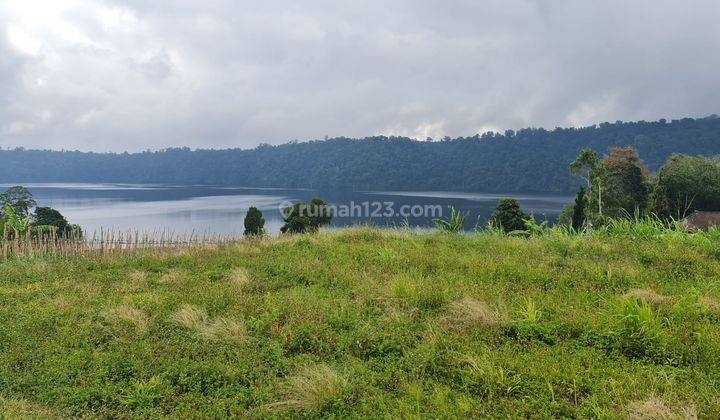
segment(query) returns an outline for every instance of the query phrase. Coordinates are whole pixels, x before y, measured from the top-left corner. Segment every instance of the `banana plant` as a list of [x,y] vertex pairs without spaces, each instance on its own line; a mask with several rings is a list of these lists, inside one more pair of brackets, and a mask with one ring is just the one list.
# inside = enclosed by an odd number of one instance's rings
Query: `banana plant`
[[28,217],[22,218],[16,214],[14,210],[10,205],[6,204],[3,209],[4,211],[6,228],[9,228],[21,235],[25,235],[29,231],[30,227],[30,222]]
[[8,229],[8,232],[4,234],[5,236],[10,233],[11,230],[21,237],[33,232],[54,231],[56,228],[50,225],[46,225],[32,226],[29,217],[20,217],[10,205],[6,204],[3,209],[5,218],[4,223],[4,229]]
[[451,213],[449,219],[440,218],[431,220],[436,228],[443,232],[454,233],[458,233],[462,232],[466,220],[470,212],[462,213],[456,210],[453,206],[448,206]]

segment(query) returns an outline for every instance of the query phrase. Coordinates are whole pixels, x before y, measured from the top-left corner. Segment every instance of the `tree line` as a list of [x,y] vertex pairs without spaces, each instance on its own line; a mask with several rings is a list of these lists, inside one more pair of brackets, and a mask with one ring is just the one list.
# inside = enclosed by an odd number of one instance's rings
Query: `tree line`
[[16,149],[0,151],[0,182],[85,182],[232,185],[259,187],[371,190],[446,190],[453,191],[574,193],[583,182],[567,170],[567,166],[585,147],[600,152],[612,147],[632,146],[641,155],[649,171],[656,172],[673,153],[712,156],[720,154],[720,117],[692,119],[605,123],[581,128],[557,128],[553,130],[533,128],[450,139],[419,141],[407,138],[378,136],[360,139],[338,138],[273,146],[262,145],[250,150],[232,149],[223,150],[178,148],[138,153],[95,153]]
[[571,173],[583,179],[585,183],[577,193],[573,204],[565,208],[560,217],[561,221],[569,222],[578,230],[585,223],[602,224],[605,219],[636,218],[651,214],[663,220],[679,220],[696,211],[720,211],[720,159],[678,154],[673,154],[657,172],[652,175],[646,164],[641,159],[637,150],[631,147],[617,147],[609,149],[608,154],[600,158],[594,150],[584,149],[570,166]]
[[[576,233],[623,219],[636,222],[648,217],[665,224],[680,220],[696,211],[720,212],[720,158],[673,154],[656,173],[651,173],[635,148],[627,146],[609,148],[608,153],[601,158],[594,150],[584,148],[569,166],[569,172],[584,181],[572,202],[564,207],[556,221],[558,225],[570,228]],[[501,198],[490,219],[490,228],[500,229],[506,233],[529,234],[534,230],[542,231],[547,227],[548,219],[538,223],[533,214],[525,213],[515,198]],[[461,214],[451,208],[451,218],[432,221],[441,231],[457,232],[463,229],[464,221],[468,214]]]

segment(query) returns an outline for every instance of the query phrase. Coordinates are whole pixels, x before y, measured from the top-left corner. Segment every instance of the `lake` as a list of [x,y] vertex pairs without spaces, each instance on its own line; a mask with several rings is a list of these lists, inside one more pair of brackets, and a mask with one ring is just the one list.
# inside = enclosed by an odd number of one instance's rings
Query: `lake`
[[[94,184],[64,183],[60,184],[24,184],[33,194],[39,206],[49,206],[58,210],[72,223],[80,224],[88,234],[102,229],[111,230],[153,232],[170,231],[179,234],[240,235],[243,231],[243,220],[248,207],[257,206],[263,213],[269,233],[278,233],[283,222],[280,209],[293,202],[308,201],[313,197],[321,197],[332,205],[336,215],[331,227],[342,227],[357,224],[373,224],[381,227],[403,225],[407,222],[412,226],[429,227],[433,218],[449,215],[448,205],[469,213],[465,229],[473,229],[476,225],[484,226],[501,197],[511,196],[518,199],[526,211],[531,211],[540,219],[546,218],[553,222],[564,205],[571,202],[572,197],[534,194],[494,194],[453,192],[333,191],[298,190],[234,187],[147,185]],[[13,184],[5,184],[3,189]]]

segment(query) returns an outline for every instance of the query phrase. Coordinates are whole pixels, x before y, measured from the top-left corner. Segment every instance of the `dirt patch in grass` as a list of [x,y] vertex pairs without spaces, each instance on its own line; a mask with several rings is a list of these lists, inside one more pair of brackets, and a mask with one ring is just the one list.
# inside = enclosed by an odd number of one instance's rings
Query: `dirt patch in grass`
[[177,284],[183,283],[188,278],[182,271],[178,270],[171,270],[165,274],[159,279],[159,283],[168,285]]
[[103,312],[102,315],[106,322],[111,325],[117,327],[124,325],[130,325],[138,332],[143,333],[147,332],[149,326],[151,321],[150,317],[143,311],[128,305],[124,304],[119,306],[111,308]]
[[445,324],[457,331],[465,331],[479,327],[491,327],[505,325],[508,321],[508,317],[506,313],[500,310],[493,308],[485,302],[478,301],[469,297],[451,302],[448,306],[447,316],[444,319]]
[[194,332],[198,338],[211,341],[224,340],[235,342],[244,342],[246,339],[246,331],[245,324],[241,321],[223,317],[210,318],[204,309],[186,304],[172,315],[171,320],[181,326]]
[[643,289],[637,288],[630,290],[622,295],[623,299],[635,299],[639,301],[643,301],[655,307],[660,306],[666,304],[672,303],[674,297],[660,294],[656,292],[649,289]]
[[701,296],[700,299],[701,304],[710,312],[717,315],[720,315],[720,301],[717,300],[706,296]]
[[635,420],[663,420],[698,419],[695,408],[691,406],[676,408],[669,407],[664,401],[656,397],[652,397],[646,400],[631,402],[628,406],[628,419]]

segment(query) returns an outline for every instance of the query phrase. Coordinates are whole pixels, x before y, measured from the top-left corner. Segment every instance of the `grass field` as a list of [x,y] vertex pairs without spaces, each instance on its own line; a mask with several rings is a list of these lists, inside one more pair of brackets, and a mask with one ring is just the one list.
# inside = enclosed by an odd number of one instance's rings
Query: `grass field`
[[554,234],[526,239],[487,233],[469,236],[425,235],[367,229],[352,229],[330,233],[205,247],[140,251],[126,256],[29,259],[16,259],[0,263],[0,411],[8,417],[283,417],[287,416],[368,417],[477,417],[720,418],[720,236],[717,231],[706,234],[633,230],[577,236]]

